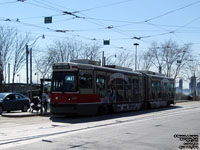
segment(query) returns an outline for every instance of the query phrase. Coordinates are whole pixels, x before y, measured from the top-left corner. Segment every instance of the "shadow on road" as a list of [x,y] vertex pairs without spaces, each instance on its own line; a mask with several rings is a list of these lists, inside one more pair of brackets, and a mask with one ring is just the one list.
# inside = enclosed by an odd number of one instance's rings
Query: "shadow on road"
[[182,108],[181,106],[171,106],[169,107],[153,109],[143,110],[130,112],[126,112],[110,114],[98,116],[67,116],[51,116],[50,119],[51,120],[54,122],[58,122],[67,123],[76,124],[80,123],[93,122],[104,120],[114,119],[126,117],[132,116],[136,116],[150,113],[155,112],[161,112],[166,110],[170,110]]

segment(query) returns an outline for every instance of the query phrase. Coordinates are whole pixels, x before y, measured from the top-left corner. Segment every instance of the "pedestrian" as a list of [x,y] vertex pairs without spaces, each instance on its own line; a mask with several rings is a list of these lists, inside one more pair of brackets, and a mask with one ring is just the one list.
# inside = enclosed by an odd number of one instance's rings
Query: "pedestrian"
[[48,106],[48,100],[49,98],[47,89],[46,88],[42,95],[42,103],[44,104],[42,104],[44,108],[44,112],[47,112]]

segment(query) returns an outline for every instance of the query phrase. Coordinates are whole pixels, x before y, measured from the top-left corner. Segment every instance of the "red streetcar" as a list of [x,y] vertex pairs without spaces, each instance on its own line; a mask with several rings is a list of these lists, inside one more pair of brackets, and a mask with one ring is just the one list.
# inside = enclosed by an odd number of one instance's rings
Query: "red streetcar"
[[145,108],[155,108],[169,106],[170,104],[174,104],[175,91],[174,84],[174,79],[166,77],[163,75],[148,71],[143,71],[133,72],[130,68],[119,67],[114,65],[102,66],[104,67],[98,65],[98,62],[86,60],[78,60],[74,62],[64,63],[55,63],[53,66],[53,71],[51,93],[51,101],[50,105],[52,114],[81,115],[95,114],[97,113],[101,114],[105,114],[109,112],[116,112],[138,110]]

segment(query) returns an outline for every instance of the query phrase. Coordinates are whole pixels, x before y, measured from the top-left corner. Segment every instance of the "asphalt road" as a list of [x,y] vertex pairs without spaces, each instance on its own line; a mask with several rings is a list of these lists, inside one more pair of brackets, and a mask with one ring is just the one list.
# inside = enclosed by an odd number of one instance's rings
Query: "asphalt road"
[[[0,117],[0,149],[17,150],[35,150],[39,149],[44,150],[53,150],[58,149],[62,150],[71,149],[75,150],[79,149],[84,150],[88,149],[95,150],[133,150],[174,150],[182,148],[187,145],[200,146],[200,102],[188,102],[184,103],[178,103],[177,105],[165,108],[117,114],[113,114],[104,116],[68,118],[59,118],[44,116],[14,117]],[[186,138],[196,140],[191,142],[186,141]],[[182,136],[182,139],[179,137]]]

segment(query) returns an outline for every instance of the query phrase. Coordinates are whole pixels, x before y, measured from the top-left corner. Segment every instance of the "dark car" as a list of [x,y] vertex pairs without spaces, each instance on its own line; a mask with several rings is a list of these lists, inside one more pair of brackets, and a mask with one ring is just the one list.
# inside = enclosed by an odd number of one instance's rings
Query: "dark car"
[[30,99],[27,97],[21,94],[15,93],[0,93],[0,113],[1,115],[3,111],[7,111],[8,112],[16,110],[22,110],[22,112],[27,112],[28,108],[29,110],[30,104]]

